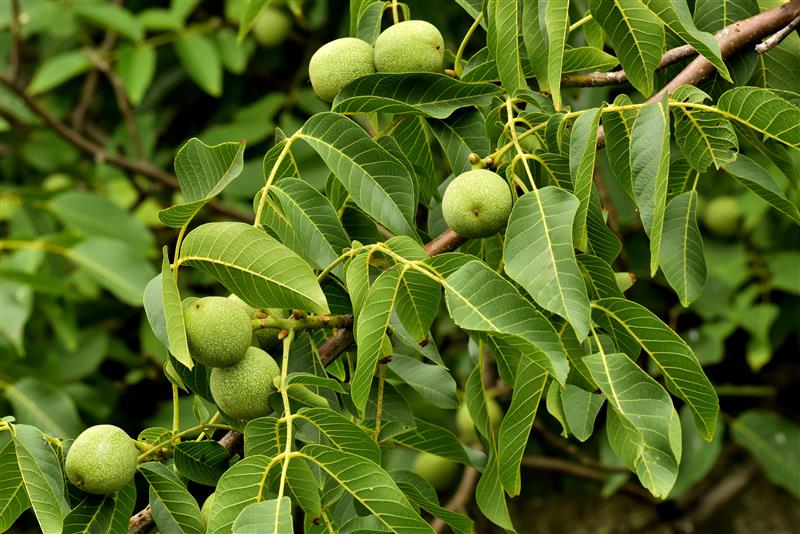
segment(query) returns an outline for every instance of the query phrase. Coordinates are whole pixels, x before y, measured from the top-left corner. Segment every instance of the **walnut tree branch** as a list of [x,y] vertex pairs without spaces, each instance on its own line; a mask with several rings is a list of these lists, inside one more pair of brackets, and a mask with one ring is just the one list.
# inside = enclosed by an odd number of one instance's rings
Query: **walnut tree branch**
[[[743,49],[786,26],[794,19],[800,15],[800,0],[793,0],[788,3],[727,26],[715,34],[715,38],[719,44],[721,56],[726,59]],[[649,102],[659,102],[665,93],[669,94],[682,85],[697,85],[713,73],[716,67],[702,56],[698,56],[660,90],[646,101]],[[605,143],[605,136],[602,125],[598,129],[597,146],[602,147]]]
[[[628,80],[627,73],[623,70],[615,70],[617,71],[605,72],[596,71],[585,73],[562,75],[561,82],[561,87],[596,87],[618,85],[625,84]],[[657,68],[659,70],[685,59],[696,55],[697,53],[691,45],[685,45],[671,49],[664,53]]]
[[762,42],[756,45],[755,49],[758,54],[764,54],[769,50],[777,46],[797,28],[800,27],[800,16],[793,19],[789,24]]

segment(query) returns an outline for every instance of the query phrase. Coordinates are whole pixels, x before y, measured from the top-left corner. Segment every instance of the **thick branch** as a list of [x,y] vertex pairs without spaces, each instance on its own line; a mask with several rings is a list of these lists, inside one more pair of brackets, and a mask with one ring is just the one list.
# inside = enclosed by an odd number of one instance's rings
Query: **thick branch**
[[[0,82],[21,98],[30,110],[40,117],[55,133],[78,148],[90,154],[99,162],[106,162],[127,171],[145,176],[176,190],[180,188],[178,182],[170,174],[147,161],[129,159],[123,156],[105,151],[105,149],[86,138],[60,121],[48,111],[22,87],[18,85],[6,76],[0,75]],[[216,212],[241,221],[252,221],[252,216],[216,201],[209,201],[208,206]]]
[[424,248],[426,252],[429,256],[434,256],[455,250],[459,246],[467,239],[459,235],[451,229],[448,229],[427,243]]
[[265,317],[258,317],[250,322],[254,330],[269,328],[277,328],[287,330],[303,330],[325,328],[352,328],[353,324],[353,316],[349,314],[345,315],[310,315],[300,319],[274,317],[263,314]]
[[[725,59],[756,42],[790,24],[794,18],[800,16],[800,0],[794,0],[788,3],[761,13],[749,18],[732,24],[722,29],[715,37],[720,47],[721,56]],[[669,94],[682,85],[696,85],[714,72],[715,68],[704,56],[699,56],[648,101],[659,102],[665,93]]]
[[794,19],[786,26],[762,42],[756,45],[755,49],[758,54],[763,54],[780,44],[783,40],[791,34],[796,28],[800,27],[800,15]]
[[[618,85],[625,84],[628,80],[627,73],[623,70],[619,70],[608,72],[601,72],[597,71],[593,72],[567,75],[562,76],[561,83],[561,87],[596,87]],[[697,53],[691,45],[684,45],[671,49],[664,53],[657,68],[659,70],[685,59],[696,55]]]
[[[795,18],[800,16],[800,0],[793,0],[788,3],[735,23],[724,28],[715,35],[722,56],[725,60],[739,51],[786,26]],[[665,93],[669,94],[682,85],[697,85],[714,72],[715,68],[711,63],[702,56],[698,56],[684,68],[681,72],[654,95],[649,98],[647,102],[659,102]],[[598,129],[598,135],[597,142],[598,148],[604,146],[605,142],[604,130],[602,124]]]
[[[600,482],[604,482],[609,474],[587,466],[573,463],[557,458],[538,456],[524,456],[521,465],[523,468],[558,472],[585,479]],[[650,501],[654,500],[651,494],[639,486],[632,484],[625,484],[620,488],[625,492]]]

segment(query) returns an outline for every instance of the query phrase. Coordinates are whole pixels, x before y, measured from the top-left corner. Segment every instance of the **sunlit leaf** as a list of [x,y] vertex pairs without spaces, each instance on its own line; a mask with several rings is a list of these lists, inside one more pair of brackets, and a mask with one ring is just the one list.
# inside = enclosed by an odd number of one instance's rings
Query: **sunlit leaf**
[[303,309],[319,313],[328,313],[326,299],[312,270],[300,257],[264,232],[244,223],[224,222],[205,224],[196,228],[187,235],[181,248],[179,263],[198,268],[213,276],[230,291],[240,296],[248,305],[259,308]]

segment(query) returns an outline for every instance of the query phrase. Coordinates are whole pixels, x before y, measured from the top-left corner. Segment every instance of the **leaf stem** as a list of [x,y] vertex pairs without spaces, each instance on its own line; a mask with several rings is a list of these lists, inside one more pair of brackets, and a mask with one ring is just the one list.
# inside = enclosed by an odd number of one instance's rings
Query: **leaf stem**
[[[216,411],[214,415],[210,418],[208,424],[214,424],[219,420],[221,416],[221,412],[217,411]],[[196,440],[197,441],[201,441],[207,437],[206,431],[202,431]]]
[[[536,188],[535,182],[527,160],[525,152],[520,145],[516,129],[513,123],[514,119],[513,99],[509,96],[506,100],[507,121],[511,124],[509,131],[518,156],[521,160],[525,169],[530,185],[535,192]],[[511,170],[512,174],[515,174],[512,166]]]
[[278,490],[276,512],[275,524],[278,525],[278,515],[280,512],[280,502],[284,494],[284,490],[288,471],[288,467],[291,457],[293,423],[291,417],[291,408],[288,393],[287,383],[288,367],[291,344],[294,338],[295,330],[289,330],[287,335],[283,342],[283,355],[281,369],[279,389],[283,401],[284,409],[284,414],[283,416],[286,420],[286,442],[281,476]]
[[[173,433],[177,435],[180,430],[180,406],[179,402],[180,400],[178,387],[174,384],[172,384],[172,401],[173,405],[172,428]],[[180,443],[180,438],[176,439],[176,443]]]
[[281,163],[289,153],[292,144],[297,137],[300,131],[298,131],[290,137],[285,140],[285,144],[278,156],[270,172],[265,185],[260,191],[261,195],[255,216],[255,220],[253,226],[257,228],[260,226],[261,216],[268,196],[269,190],[276,176]]
[[392,4],[391,8],[392,10],[393,24],[397,24],[400,22],[399,17],[398,4],[398,0],[392,0]]
[[454,61],[454,69],[456,73],[456,76],[460,78],[462,71],[462,59],[468,42],[479,25],[483,18],[483,11],[481,11],[475,19],[473,23],[464,36],[456,53]]
[[198,431],[203,431],[207,429],[235,430],[230,425],[206,423],[189,428],[174,435],[171,439],[153,446],[148,449],[137,458],[138,463],[146,460],[149,456],[165,447],[174,443],[181,438]]
[[317,275],[317,281],[320,282],[339,264],[357,254],[363,250],[363,247],[357,247],[352,249],[351,249],[337,257],[336,259]]
[[181,227],[178,234],[176,241],[173,258],[173,263],[172,267],[173,271],[173,276],[177,285],[179,268],[180,267],[179,260],[181,245],[190,221],[186,221]]
[[579,28],[593,19],[591,12],[585,16],[569,26],[568,32],[572,32]]

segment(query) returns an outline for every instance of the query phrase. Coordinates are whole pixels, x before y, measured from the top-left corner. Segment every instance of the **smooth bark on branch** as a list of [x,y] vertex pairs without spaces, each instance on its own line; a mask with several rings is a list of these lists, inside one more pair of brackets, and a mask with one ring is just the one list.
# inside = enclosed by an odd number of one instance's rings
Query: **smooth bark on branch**
[[[562,76],[561,83],[562,87],[596,87],[618,85],[625,84],[628,80],[627,73],[623,70],[615,70],[617,71],[604,72],[596,71],[585,73],[566,75]],[[697,53],[691,45],[685,45],[671,49],[664,53],[656,69],[659,70],[685,59],[697,55]]]

